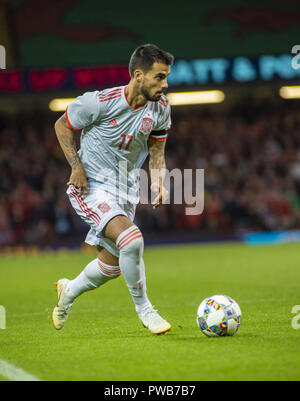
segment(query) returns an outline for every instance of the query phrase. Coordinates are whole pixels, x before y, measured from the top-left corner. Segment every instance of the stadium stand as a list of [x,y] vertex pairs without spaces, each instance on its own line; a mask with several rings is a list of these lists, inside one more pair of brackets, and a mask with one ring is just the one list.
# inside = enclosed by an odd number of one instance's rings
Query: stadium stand
[[[229,234],[251,231],[300,228],[300,111],[296,102],[292,108],[290,104],[267,108],[241,106],[228,112],[213,112],[201,109],[173,109],[173,123],[167,144],[167,169],[205,169],[205,209],[201,215],[185,215],[185,206],[172,203],[154,211],[150,205],[139,204],[137,210],[136,221],[147,235],[189,232],[204,234]],[[53,126],[55,118],[53,114],[39,113],[37,118],[34,114],[20,115],[16,118],[0,117],[0,245],[21,244],[40,244],[64,240],[73,241],[87,231],[87,227],[74,213],[65,194],[65,190],[70,170],[58,145]]]

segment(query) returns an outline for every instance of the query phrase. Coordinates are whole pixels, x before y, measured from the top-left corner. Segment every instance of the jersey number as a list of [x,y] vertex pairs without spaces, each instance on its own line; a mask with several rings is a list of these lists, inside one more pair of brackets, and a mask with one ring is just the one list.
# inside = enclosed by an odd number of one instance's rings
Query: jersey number
[[121,134],[122,141],[119,146],[118,149],[120,150],[125,147],[125,150],[128,150],[131,143],[133,139],[133,136],[131,135]]

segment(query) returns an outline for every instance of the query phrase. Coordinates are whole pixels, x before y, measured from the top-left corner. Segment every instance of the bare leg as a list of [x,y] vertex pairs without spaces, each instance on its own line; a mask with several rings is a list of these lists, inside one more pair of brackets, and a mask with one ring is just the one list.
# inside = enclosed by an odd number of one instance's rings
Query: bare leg
[[97,246],[98,254],[97,256],[99,260],[106,264],[113,266],[119,266],[119,258],[118,258],[113,255],[105,248],[101,246]]
[[105,237],[106,237],[110,239],[115,242],[121,233],[126,230],[130,227],[134,225],[135,224],[126,217],[127,216],[120,215],[113,218],[113,219],[108,222],[103,231]]

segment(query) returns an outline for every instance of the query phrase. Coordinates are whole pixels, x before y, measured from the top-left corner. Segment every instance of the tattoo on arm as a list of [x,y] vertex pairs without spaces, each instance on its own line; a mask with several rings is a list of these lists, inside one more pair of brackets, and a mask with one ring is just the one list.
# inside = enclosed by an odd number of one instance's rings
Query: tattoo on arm
[[155,143],[150,143],[149,152],[150,156],[149,161],[149,169],[162,169],[166,168],[165,157],[165,142],[153,142]]
[[67,128],[69,128],[69,126],[67,122],[66,114],[64,113],[60,118],[58,121],[59,121]]
[[72,169],[73,168],[74,168],[81,164],[81,162],[77,154],[75,140],[66,135],[59,135],[59,140],[65,155]]
[[164,170],[166,169],[165,156],[165,142],[157,142],[151,141],[149,149],[150,158],[149,159],[149,168],[151,176],[151,180],[152,182],[156,181],[158,177],[164,178]]
[[82,165],[82,164],[77,154],[75,139],[73,129],[72,131],[67,122],[65,114],[56,122],[55,126],[56,134],[61,147],[64,153],[66,158],[70,165],[72,169]]

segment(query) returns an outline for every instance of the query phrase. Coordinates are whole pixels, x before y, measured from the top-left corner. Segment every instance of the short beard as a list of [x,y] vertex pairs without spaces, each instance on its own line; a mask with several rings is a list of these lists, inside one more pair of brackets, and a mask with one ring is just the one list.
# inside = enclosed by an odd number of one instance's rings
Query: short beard
[[156,102],[160,100],[161,96],[162,95],[150,96],[150,95],[148,90],[143,86],[142,88],[141,86],[141,92],[146,99],[148,101],[152,101]]

